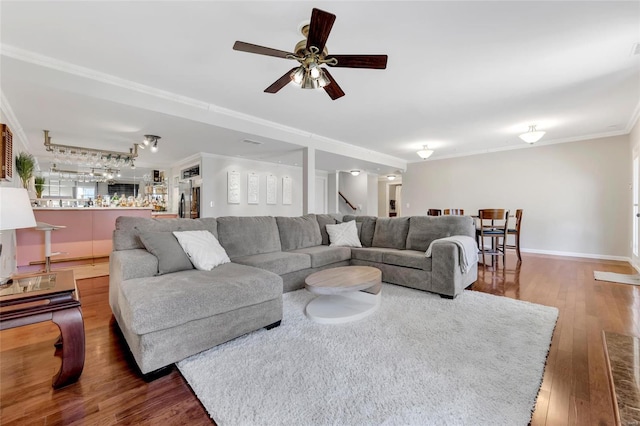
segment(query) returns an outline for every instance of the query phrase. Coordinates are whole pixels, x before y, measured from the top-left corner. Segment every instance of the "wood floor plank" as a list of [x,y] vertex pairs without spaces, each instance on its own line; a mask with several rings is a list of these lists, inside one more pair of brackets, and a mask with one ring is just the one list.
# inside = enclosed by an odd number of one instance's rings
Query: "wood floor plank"
[[[177,369],[150,383],[145,382],[137,373],[122,337],[117,332],[108,302],[108,277],[91,277],[78,282],[85,325],[86,341],[85,368],[79,382],[56,391],[51,388],[51,379],[61,363],[55,356],[53,344],[58,336],[57,326],[49,322],[0,332],[0,425],[41,425],[122,425],[126,424],[161,425],[196,425],[213,423]],[[549,352],[547,362],[531,425],[613,425],[614,418],[601,334],[603,329],[621,334],[640,335],[640,287],[595,281],[592,272],[598,270],[630,274],[635,272],[628,264],[621,262],[526,254],[519,265],[514,256],[507,256],[507,268],[487,272],[480,266],[478,281],[472,286],[474,290],[556,307],[561,311]]]

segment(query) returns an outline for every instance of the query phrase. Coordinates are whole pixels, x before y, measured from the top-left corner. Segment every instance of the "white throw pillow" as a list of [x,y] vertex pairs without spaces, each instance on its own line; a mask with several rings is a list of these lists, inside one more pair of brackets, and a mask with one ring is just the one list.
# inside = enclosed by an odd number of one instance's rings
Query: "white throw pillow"
[[229,263],[230,260],[225,250],[211,232],[204,230],[198,231],[185,231],[173,232],[182,248],[197,270],[211,270],[215,267],[225,263]]
[[333,225],[331,224],[326,224],[326,229],[329,236],[330,246],[332,246],[363,247],[359,239],[358,232],[355,220]]

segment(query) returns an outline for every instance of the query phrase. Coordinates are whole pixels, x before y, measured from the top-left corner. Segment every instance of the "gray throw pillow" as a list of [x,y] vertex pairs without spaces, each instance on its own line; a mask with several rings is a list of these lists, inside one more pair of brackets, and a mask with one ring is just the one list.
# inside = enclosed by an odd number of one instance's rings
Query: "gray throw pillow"
[[139,238],[147,250],[158,258],[158,275],[185,270],[193,269],[193,265],[185,253],[175,236],[170,232],[139,232]]

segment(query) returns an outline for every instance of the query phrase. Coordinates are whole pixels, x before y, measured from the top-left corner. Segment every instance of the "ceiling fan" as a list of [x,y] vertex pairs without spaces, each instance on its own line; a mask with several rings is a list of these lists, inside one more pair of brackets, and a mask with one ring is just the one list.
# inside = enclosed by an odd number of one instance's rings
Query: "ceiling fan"
[[301,30],[306,39],[297,43],[294,49],[294,53],[274,49],[240,41],[236,41],[233,48],[235,50],[299,61],[300,65],[288,71],[271,85],[263,91],[267,93],[276,93],[289,83],[293,82],[304,89],[312,89],[323,88],[333,100],[340,98],[345,94],[327,69],[320,65],[325,65],[333,67],[381,69],[386,69],[387,55],[329,55],[325,45],[335,20],[336,16],[330,13],[313,8],[309,25],[305,25]]

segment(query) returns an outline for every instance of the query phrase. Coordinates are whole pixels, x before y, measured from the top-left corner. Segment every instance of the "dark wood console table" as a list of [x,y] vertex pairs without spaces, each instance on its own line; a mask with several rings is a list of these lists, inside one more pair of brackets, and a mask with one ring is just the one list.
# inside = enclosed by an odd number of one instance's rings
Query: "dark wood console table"
[[53,388],[59,388],[77,381],[83,370],[85,357],[85,335],[81,308],[73,272],[69,270],[18,276],[14,278],[12,283],[0,286],[0,330],[8,329],[46,321],[53,321],[60,330],[60,337],[54,346],[62,349],[61,366],[60,370],[53,378]]

